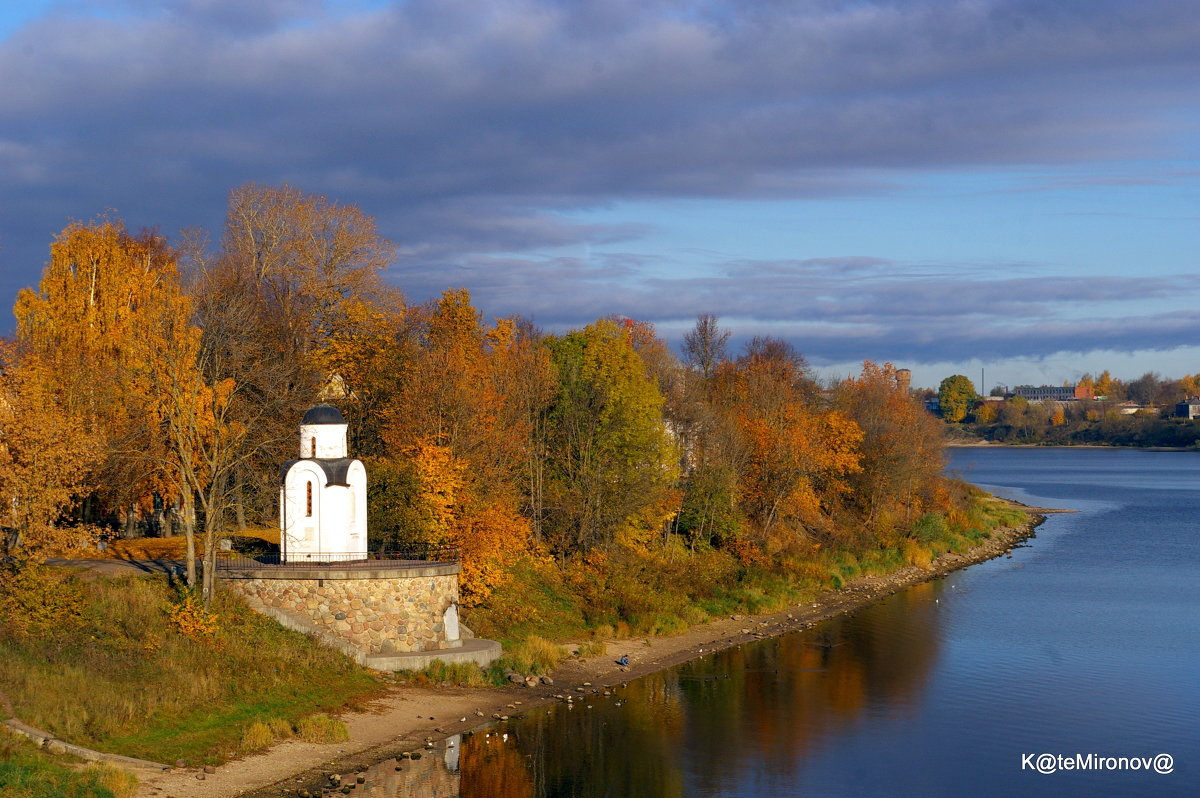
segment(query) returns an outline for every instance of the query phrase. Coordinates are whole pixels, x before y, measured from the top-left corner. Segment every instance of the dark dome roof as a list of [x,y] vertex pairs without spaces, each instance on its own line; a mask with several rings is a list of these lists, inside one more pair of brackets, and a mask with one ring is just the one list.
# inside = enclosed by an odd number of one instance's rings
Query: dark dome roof
[[334,407],[328,404],[323,403],[315,406],[305,413],[302,420],[302,425],[341,425],[346,423],[340,412]]

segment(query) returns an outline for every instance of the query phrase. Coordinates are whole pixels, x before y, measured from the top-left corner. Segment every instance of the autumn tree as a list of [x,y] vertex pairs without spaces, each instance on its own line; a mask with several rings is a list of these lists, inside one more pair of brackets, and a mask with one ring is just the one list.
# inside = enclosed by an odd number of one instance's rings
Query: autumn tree
[[188,585],[196,584],[196,538],[199,516],[203,519],[201,545],[204,564],[202,593],[206,603],[211,602],[214,588],[217,544],[225,532],[238,490],[234,475],[253,454],[243,445],[250,429],[264,423],[264,405],[251,393],[250,386],[224,374],[222,359],[230,354],[227,346],[216,347],[194,323],[195,315],[191,298],[180,290],[164,296],[161,311],[146,325],[136,347],[144,351],[139,379],[148,387],[141,408],[162,449],[156,456],[169,467],[180,500],[180,513],[186,544]]
[[1099,376],[1095,378],[1094,385],[1094,396],[1097,398],[1103,398],[1111,400],[1119,400],[1123,398],[1124,394],[1123,386],[1120,381],[1112,376],[1109,370],[1105,369]]
[[1153,405],[1160,402],[1160,398],[1165,401],[1165,393],[1163,389],[1163,382],[1159,374],[1149,370],[1135,380],[1131,381],[1125,386],[1127,399],[1141,405]]
[[[179,291],[179,276],[174,257],[163,238],[151,232],[132,236],[119,221],[102,219],[92,224],[72,223],[59,234],[51,246],[51,257],[36,291],[27,288],[20,293],[14,311],[17,321],[17,335],[25,355],[44,366],[45,389],[56,397],[61,407],[88,434],[102,440],[102,448],[91,469],[100,499],[113,511],[123,510],[130,521],[137,502],[146,503],[151,493],[169,491],[171,480],[158,458],[145,456],[160,445],[137,415],[137,408],[145,403],[150,385],[139,376],[151,368],[156,354],[139,345],[144,333],[171,304],[171,295]],[[85,514],[89,519],[100,515],[94,510]]]
[[857,448],[862,435],[856,424],[842,411],[819,408],[815,402],[816,386],[801,355],[781,339],[754,338],[747,346],[745,354],[717,371],[717,400],[732,417],[740,440],[740,454],[735,461],[738,477],[738,502],[741,510],[768,550],[827,533],[829,498],[839,493],[843,477],[859,469]]
[[230,193],[220,257],[244,287],[259,299],[264,315],[261,323],[272,333],[280,355],[303,361],[323,346],[329,333],[346,321],[346,301],[372,299],[385,291],[378,274],[394,260],[394,246],[379,235],[373,219],[354,206],[335,203],[322,196],[304,193],[288,185],[273,187],[245,184]]
[[945,509],[939,506],[944,462],[944,447],[941,425],[901,387],[892,363],[878,364],[866,361],[858,377],[842,382],[835,392],[835,401],[856,423],[862,431],[860,470],[850,478],[853,489],[851,501],[860,508],[868,527],[885,535],[894,527],[910,524],[925,512]]
[[246,505],[261,519],[273,517],[275,504],[274,464],[290,455],[297,418],[328,389],[342,393],[328,398],[347,406],[348,417],[361,440],[378,441],[375,411],[395,395],[389,380],[371,381],[396,370],[395,330],[405,311],[398,292],[384,285],[379,275],[394,257],[394,246],[378,234],[373,219],[354,206],[341,204],[288,186],[272,187],[248,184],[231,191],[219,252],[212,256],[203,245],[189,250],[189,272],[198,325],[203,329],[209,385],[231,378],[245,401],[238,403],[260,423],[247,428],[245,466],[234,469],[235,515],[242,516]]
[[1000,403],[989,401],[978,401],[972,411],[975,422],[979,424],[989,424],[993,423],[997,420],[999,413],[999,407]]
[[952,423],[959,423],[965,419],[969,410],[977,398],[974,387],[970,380],[962,375],[954,375],[941,380],[938,391],[938,400],[939,412],[946,421]]
[[699,314],[692,330],[684,334],[683,347],[686,362],[701,373],[705,379],[710,378],[719,364],[725,359],[727,346],[732,332],[721,328],[718,323],[718,318],[712,314]]
[[[548,352],[514,319],[502,319],[486,326],[466,290],[447,290],[437,302],[411,310],[408,319],[408,359],[394,403],[386,409],[383,436],[387,455],[377,461],[388,484],[377,489],[392,505],[378,511],[393,520],[410,519],[408,531],[418,542],[460,546],[462,555],[464,603],[479,602],[507,578],[506,570],[514,559],[527,551],[532,530],[529,517],[521,514],[522,505],[534,510],[532,466],[536,460],[535,433],[551,390]],[[381,533],[401,536],[395,523]]]
[[662,417],[663,398],[633,346],[629,332],[608,320],[600,320],[582,330],[547,340],[559,382],[548,417],[545,538],[560,557],[610,543],[627,521],[646,509],[661,504],[674,479],[676,457]]
[[80,415],[68,411],[59,395],[49,387],[53,382],[46,363],[6,343],[0,350],[0,499],[0,556],[35,561],[50,555],[68,554],[93,544],[95,529],[86,525],[64,524],[76,503],[95,486],[89,482],[90,466],[100,457],[102,440],[88,432]]

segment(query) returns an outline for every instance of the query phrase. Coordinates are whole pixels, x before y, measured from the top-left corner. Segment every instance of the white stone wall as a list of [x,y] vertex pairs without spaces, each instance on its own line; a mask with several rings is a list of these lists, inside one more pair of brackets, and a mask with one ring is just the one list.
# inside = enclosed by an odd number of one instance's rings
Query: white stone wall
[[347,435],[348,425],[342,424],[313,424],[300,426],[300,458],[338,459],[348,457]]
[[[280,495],[281,547],[288,562],[325,552],[366,556],[368,531],[366,470],[361,462],[355,461],[349,467],[347,473],[348,486],[328,485],[326,472],[317,462],[301,460],[293,463],[285,476]],[[308,484],[312,484],[312,514],[308,515]]]

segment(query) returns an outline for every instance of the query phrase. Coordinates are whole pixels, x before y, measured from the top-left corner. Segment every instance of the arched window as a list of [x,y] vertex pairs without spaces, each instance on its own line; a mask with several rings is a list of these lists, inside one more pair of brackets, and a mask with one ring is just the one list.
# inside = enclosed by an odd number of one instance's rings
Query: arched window
[[312,517],[313,513],[313,485],[311,481],[306,481],[306,517]]
[[317,449],[316,438],[314,435],[311,439],[310,457],[316,458],[317,453]]

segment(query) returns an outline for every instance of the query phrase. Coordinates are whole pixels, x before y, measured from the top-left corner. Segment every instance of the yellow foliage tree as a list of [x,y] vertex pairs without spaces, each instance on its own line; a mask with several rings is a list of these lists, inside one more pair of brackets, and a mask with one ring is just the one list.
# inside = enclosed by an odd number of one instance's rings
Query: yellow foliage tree
[[4,555],[37,562],[48,556],[67,554],[89,547],[96,541],[94,527],[62,524],[63,518],[77,500],[91,488],[90,467],[101,454],[99,437],[88,432],[81,418],[64,409],[58,396],[47,387],[51,380],[48,364],[30,355],[22,356],[12,344],[0,348],[0,481],[0,545]]
[[146,331],[171,304],[171,295],[179,293],[179,277],[173,254],[161,237],[149,232],[132,236],[120,222],[104,218],[92,224],[72,223],[59,234],[51,245],[50,258],[37,290],[21,290],[16,303],[17,337],[25,355],[46,366],[39,372],[60,407],[88,434],[98,436],[103,448],[88,469],[96,475],[93,483],[112,509],[130,512],[139,501],[168,486],[157,458],[144,456],[159,440],[148,432],[136,412],[146,397],[148,383],[138,378],[157,353],[138,345]]

